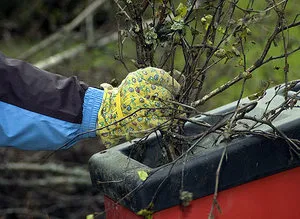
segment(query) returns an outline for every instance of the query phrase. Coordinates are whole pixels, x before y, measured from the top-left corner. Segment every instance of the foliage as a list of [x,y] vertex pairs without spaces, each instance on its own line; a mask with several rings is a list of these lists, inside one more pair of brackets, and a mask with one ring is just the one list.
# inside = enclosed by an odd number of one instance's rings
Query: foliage
[[140,171],[137,171],[139,178],[143,181],[145,181],[148,177],[148,173],[147,172],[143,170],[138,170]]
[[[291,80],[296,78],[299,65],[296,61],[296,56],[291,54],[288,58],[291,63],[288,76],[284,75],[284,61],[277,59],[263,63],[255,63],[262,54],[267,42],[267,37],[274,29],[279,19],[276,10],[280,10],[289,16],[284,17],[285,21],[292,24],[297,14],[292,8],[298,3],[282,1],[275,2],[269,1],[235,1],[155,1],[151,2],[145,1],[115,1],[119,9],[119,26],[123,28],[119,47],[125,47],[130,40],[134,41],[136,48],[136,57],[133,62],[137,68],[150,65],[160,67],[171,71],[175,68],[187,76],[180,102],[190,104],[202,97],[213,88],[217,88],[239,74],[255,65],[251,72],[260,72],[246,82],[244,96],[257,91],[265,81],[272,81],[277,84],[285,81],[285,76]],[[215,98],[211,102],[209,98],[199,104],[201,109],[221,105],[239,97],[241,85],[235,82],[226,89],[225,94],[229,92],[232,99],[224,98]],[[281,56],[284,52],[284,47],[281,36],[278,32],[267,49],[266,59],[271,56]],[[289,37],[286,46],[292,51],[298,47],[297,35],[299,30],[293,28],[282,32]],[[119,57],[125,57],[122,63],[129,66],[133,64],[125,58],[129,51],[121,49]],[[206,101],[210,102],[203,106]],[[232,91],[227,91],[229,87]]]

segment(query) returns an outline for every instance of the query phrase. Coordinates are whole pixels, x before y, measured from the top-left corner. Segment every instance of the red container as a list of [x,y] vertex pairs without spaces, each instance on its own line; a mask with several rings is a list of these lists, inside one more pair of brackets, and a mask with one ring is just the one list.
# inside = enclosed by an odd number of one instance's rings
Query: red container
[[[161,146],[163,142],[160,137],[154,136],[146,141],[143,146],[132,143],[126,143],[102,152],[93,155],[89,162],[91,178],[94,185],[105,192],[106,219],[128,219],[143,218],[135,214],[144,209],[152,210],[152,219],[189,219],[208,218],[213,200],[212,196],[215,190],[216,172],[226,143],[226,157],[223,161],[219,178],[218,194],[219,212],[216,207],[214,213],[215,219],[251,219],[300,219],[300,157],[293,153],[288,142],[281,138],[271,139],[258,136],[246,135],[221,144],[215,147],[215,136],[208,136],[193,152],[188,155],[186,160],[182,159],[175,163],[162,163],[163,157]],[[282,113],[278,118],[273,121],[274,125],[289,137],[295,139],[300,139],[300,107],[295,107]],[[267,105],[270,111],[284,101],[284,97],[279,94],[274,88],[269,88],[266,93],[265,97],[259,100],[255,108],[249,113],[253,116],[261,116],[265,111]],[[224,114],[229,115],[235,111],[236,103],[232,103],[209,112],[211,114]],[[205,131],[205,128],[190,123],[185,125],[185,134],[192,135]],[[186,191],[194,195],[188,207],[183,207],[180,197],[181,191]],[[224,118],[216,116],[204,117],[193,118],[203,120],[213,126]],[[138,175],[138,171],[146,171],[149,176],[144,182]],[[268,126],[259,126],[261,131],[272,131]],[[293,96],[300,88],[299,83],[292,92]],[[242,99],[241,103],[249,103],[249,99]],[[206,149],[202,149],[205,143]]]
[[[235,218],[252,219],[282,219],[287,218],[292,219],[296,219],[300,218],[300,209],[299,205],[300,201],[300,167],[298,167],[293,169],[281,172],[273,175],[222,191],[218,193],[218,201],[221,211],[220,213],[216,208],[214,212],[215,219],[231,219]],[[213,195],[209,195],[192,201],[188,207],[175,206],[155,213],[153,215],[153,219],[207,219],[212,205]],[[115,202],[106,196],[105,199],[106,219],[141,219],[142,217],[137,215],[127,208]]]

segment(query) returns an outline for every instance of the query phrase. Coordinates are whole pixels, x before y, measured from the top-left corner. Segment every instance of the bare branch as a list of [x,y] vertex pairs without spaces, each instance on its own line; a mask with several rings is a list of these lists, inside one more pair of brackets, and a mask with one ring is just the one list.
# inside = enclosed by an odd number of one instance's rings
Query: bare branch
[[[64,61],[75,57],[79,54],[85,51],[88,47],[88,45],[84,43],[81,43],[75,47],[70,49],[54,55],[47,58],[34,64],[37,67],[43,69],[47,69],[52,67]],[[117,32],[115,32],[111,34],[98,40],[95,45],[99,47],[102,47],[112,42],[117,40]]]
[[89,174],[87,170],[83,168],[78,167],[68,168],[63,165],[59,164],[51,163],[42,164],[32,163],[24,163],[21,162],[17,163],[9,163],[0,165],[0,170],[3,171],[15,171],[13,172],[19,171],[24,172],[22,171],[39,172],[44,172],[57,174],[64,175],[70,175],[84,177],[89,177]]
[[193,107],[197,107],[197,106],[201,105],[214,96],[222,92],[227,89],[241,80],[250,76],[251,74],[251,73],[255,67],[253,66],[251,66],[251,67],[247,69],[248,70],[244,72],[239,74],[239,75],[235,77],[226,83],[224,84],[212,91],[208,94],[203,97],[199,100],[195,101],[191,104]]
[[59,31],[51,35],[50,36],[31,48],[20,56],[17,58],[22,59],[27,59],[35,54],[41,50],[52,44],[53,42],[58,40],[64,36],[68,34],[81,23],[92,13],[98,9],[106,0],[95,0],[86,8],[75,18],[69,23],[61,28]]
[[300,50],[300,46],[295,49],[291,51],[281,55],[277,56],[270,56],[267,60],[266,58],[262,64],[265,64],[271,61],[283,58],[286,56],[284,55],[288,55],[288,56]]
[[[0,215],[5,216],[5,215],[9,215],[13,214],[22,215],[32,218],[35,217],[33,218],[49,219],[49,215],[48,214],[44,214],[38,211],[33,211],[32,209],[22,208],[8,208],[6,209],[0,209]],[[55,217],[51,216],[51,219],[61,219],[56,217]]]
[[[206,95],[199,100],[195,101],[191,104],[194,107],[201,105],[214,96],[222,92],[246,77],[250,77],[251,73],[256,69],[264,64],[268,63],[264,61],[276,36],[283,31],[300,25],[300,22],[297,22],[281,28],[277,25],[274,31],[268,39],[263,51],[261,55],[255,62],[252,66],[248,68],[245,72],[241,73],[237,76],[226,83],[217,88]],[[300,49],[296,49],[297,52]]]
[[29,180],[19,179],[8,179],[0,177],[0,185],[3,186],[18,186],[30,188],[43,187],[47,187],[66,186],[70,185],[79,186],[89,187],[91,186],[91,182],[89,178],[85,177],[80,178],[80,177],[70,177],[62,176],[64,177],[50,176],[52,177],[47,177],[40,179],[33,179]]

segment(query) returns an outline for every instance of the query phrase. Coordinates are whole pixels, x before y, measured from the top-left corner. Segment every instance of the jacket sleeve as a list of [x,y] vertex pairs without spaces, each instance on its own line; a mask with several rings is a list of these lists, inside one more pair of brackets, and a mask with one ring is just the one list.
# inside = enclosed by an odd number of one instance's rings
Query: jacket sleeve
[[39,69],[23,61],[7,58],[0,52],[0,146],[9,146],[27,150],[55,150],[60,148],[65,145],[64,148],[68,148],[82,138],[95,137],[95,131],[97,116],[103,97],[103,91],[95,88],[90,87],[86,84],[80,81],[75,77],[68,78]]

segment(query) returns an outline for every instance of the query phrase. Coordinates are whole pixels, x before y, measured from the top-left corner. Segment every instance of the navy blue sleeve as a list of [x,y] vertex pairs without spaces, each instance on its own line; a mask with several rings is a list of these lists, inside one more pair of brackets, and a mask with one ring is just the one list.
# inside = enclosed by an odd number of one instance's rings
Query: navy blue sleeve
[[9,146],[27,150],[55,150],[61,147],[67,143],[72,141],[72,144],[68,144],[65,148],[69,147],[82,138],[95,137],[95,131],[90,131],[96,128],[97,115],[100,108],[103,96],[103,91],[95,88],[89,87],[75,77],[68,78],[45,71],[39,69],[23,61],[13,59],[9,59],[0,54],[0,146]]

